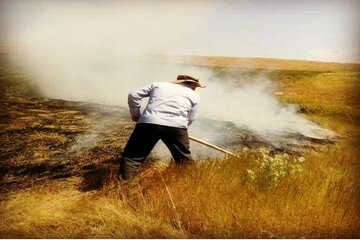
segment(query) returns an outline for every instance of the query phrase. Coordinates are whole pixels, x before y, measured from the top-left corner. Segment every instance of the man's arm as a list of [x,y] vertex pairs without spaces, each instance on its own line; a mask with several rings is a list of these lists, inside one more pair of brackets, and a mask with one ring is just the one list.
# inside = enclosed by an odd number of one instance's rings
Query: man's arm
[[131,116],[133,121],[137,122],[139,119],[141,115],[140,109],[141,105],[141,100],[146,97],[149,97],[152,87],[152,84],[151,84],[132,92],[128,95],[128,104]]
[[194,120],[198,117],[198,113],[199,103],[200,102],[195,103],[190,111],[188,121],[188,126],[190,126]]

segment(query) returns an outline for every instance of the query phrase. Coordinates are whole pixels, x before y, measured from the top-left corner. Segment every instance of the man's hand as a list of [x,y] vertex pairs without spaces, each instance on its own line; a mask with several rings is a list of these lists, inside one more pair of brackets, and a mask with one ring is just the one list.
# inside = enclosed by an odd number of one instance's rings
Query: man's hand
[[140,117],[136,116],[133,116],[131,117],[134,122],[138,122],[138,121]]

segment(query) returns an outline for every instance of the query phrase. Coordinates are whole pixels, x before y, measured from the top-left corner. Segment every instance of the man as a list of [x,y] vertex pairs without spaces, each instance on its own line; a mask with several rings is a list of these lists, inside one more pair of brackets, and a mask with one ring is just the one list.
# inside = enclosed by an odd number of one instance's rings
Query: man
[[[119,175],[122,180],[129,180],[136,176],[138,168],[145,160],[157,142],[161,139],[170,151],[175,163],[183,163],[193,161],[191,155],[187,130],[190,124],[195,120],[197,116],[200,97],[194,90],[198,87],[205,87],[200,84],[198,79],[192,76],[186,75],[179,75],[176,81],[172,82],[156,82],[132,92],[128,96],[128,103],[132,120],[137,123],[128,141],[121,158]],[[140,112],[141,99],[149,97],[148,103],[142,114]]]

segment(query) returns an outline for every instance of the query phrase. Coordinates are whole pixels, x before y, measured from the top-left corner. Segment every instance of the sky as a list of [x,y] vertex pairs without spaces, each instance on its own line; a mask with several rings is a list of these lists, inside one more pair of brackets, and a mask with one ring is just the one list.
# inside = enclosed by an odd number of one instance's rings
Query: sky
[[198,45],[205,43],[206,49],[202,49],[204,55],[206,50],[210,51],[215,55],[238,55],[250,57],[263,57],[320,60],[324,61],[359,62],[360,32],[360,1],[324,1],[320,0],[310,1],[224,1],[222,6],[208,19],[206,34],[199,33],[194,39]]
[[[37,41],[51,41],[52,37],[77,38],[85,47],[89,38],[93,38],[93,32],[97,33],[95,44],[113,46],[115,50],[122,38],[126,38],[130,44],[132,39],[136,39],[133,46],[128,43],[126,48],[130,53],[137,50],[136,44],[141,45],[140,49],[144,52],[165,54],[275,58],[284,59],[295,59],[340,62],[360,62],[360,0],[346,0],[336,1],[332,0],[300,1],[270,0],[240,0],[164,1],[160,0],[150,1],[110,1],[76,0],[72,1],[60,0],[1,0],[1,41],[10,44],[27,44]],[[94,42],[88,44],[93,46]]]

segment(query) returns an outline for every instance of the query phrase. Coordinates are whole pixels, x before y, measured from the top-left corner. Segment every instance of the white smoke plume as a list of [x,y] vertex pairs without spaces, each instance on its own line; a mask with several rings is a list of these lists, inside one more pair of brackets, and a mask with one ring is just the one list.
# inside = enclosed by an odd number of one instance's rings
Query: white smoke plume
[[[128,92],[155,81],[170,81],[175,79],[177,74],[190,73],[199,77],[209,87],[199,90],[202,99],[200,117],[217,120],[234,122],[238,127],[250,129],[259,134],[270,139],[274,136],[291,133],[298,133],[308,136],[322,137],[324,131],[315,124],[298,115],[293,107],[282,105],[271,93],[272,85],[265,76],[258,76],[254,81],[234,86],[231,82],[214,76],[211,69],[190,66],[152,62],[148,57],[152,54],[166,55],[172,53],[172,49],[185,52],[187,44],[191,44],[191,34],[201,27],[216,9],[219,2],[206,1],[206,5],[199,1],[54,1],[3,1],[2,12],[4,20],[2,27],[5,32],[6,41],[14,45],[17,55],[14,61],[23,66],[37,83],[47,97],[74,100],[89,101],[107,104],[126,105]],[[209,141],[214,140],[210,125],[204,133],[194,124],[190,131]],[[174,59],[168,59],[170,63]]]

